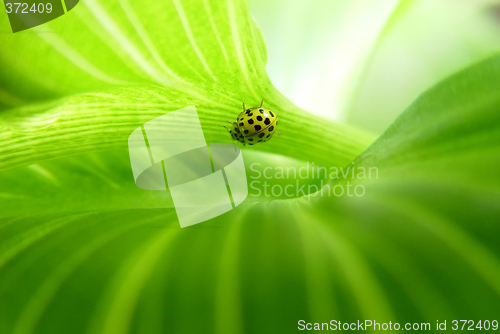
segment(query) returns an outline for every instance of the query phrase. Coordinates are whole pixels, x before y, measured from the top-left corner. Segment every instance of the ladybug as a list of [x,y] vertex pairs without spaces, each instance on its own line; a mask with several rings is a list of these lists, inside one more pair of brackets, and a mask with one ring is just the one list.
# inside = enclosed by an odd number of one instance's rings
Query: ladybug
[[262,99],[260,106],[246,109],[243,102],[243,111],[238,116],[235,122],[228,121],[231,125],[231,129],[228,130],[233,140],[238,141],[244,145],[248,144],[253,145],[261,142],[265,142],[271,139],[274,133],[281,135],[276,130],[278,123],[278,117],[275,112],[262,107],[263,103]]

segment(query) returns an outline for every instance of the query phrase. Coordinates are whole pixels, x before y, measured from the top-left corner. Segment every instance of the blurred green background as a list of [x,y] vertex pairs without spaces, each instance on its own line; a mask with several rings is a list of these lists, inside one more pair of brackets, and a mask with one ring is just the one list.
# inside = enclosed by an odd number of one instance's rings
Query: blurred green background
[[424,0],[399,1],[395,0],[370,1],[364,0],[342,1],[313,0],[309,1],[261,0],[249,0],[250,10],[263,32],[269,55],[267,69],[270,77],[277,88],[300,107],[329,119],[352,124],[378,134],[385,130],[398,114],[408,106],[422,91],[456,71],[498,52],[500,48],[500,21],[498,15],[499,0],[444,0],[440,1]]

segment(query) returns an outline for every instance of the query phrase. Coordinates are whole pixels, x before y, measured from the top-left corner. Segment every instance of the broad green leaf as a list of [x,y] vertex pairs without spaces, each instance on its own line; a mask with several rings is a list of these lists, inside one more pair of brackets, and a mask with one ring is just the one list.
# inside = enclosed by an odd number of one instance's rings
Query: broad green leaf
[[[4,125],[4,131],[0,132],[1,145],[0,150],[1,157],[0,168],[4,169],[36,162],[43,159],[48,159],[95,150],[106,150],[119,147],[123,148],[127,146],[127,139],[131,132],[149,120],[175,110],[192,105],[196,105],[207,142],[231,142],[231,137],[223,126],[227,124],[227,120],[234,120],[240,111],[241,106],[237,103],[224,103],[212,100],[211,91],[206,91],[204,101],[198,97],[169,89],[149,86],[119,88],[100,93],[79,94],[53,103],[31,105],[5,111],[0,114],[0,126]],[[329,122],[309,114],[293,105],[273,90],[266,93],[269,98],[266,103],[267,107],[278,112],[280,119],[279,128],[283,135],[265,145],[254,145],[255,149],[274,152],[299,159],[313,161],[321,165],[343,165],[349,162],[371,142],[371,137],[358,130]]]
[[[53,210],[36,209],[44,214],[15,215],[11,209],[3,220],[0,264],[2,332],[24,333],[41,332],[105,333],[216,332],[221,333],[294,331],[300,318],[310,322],[322,322],[337,319],[344,322],[360,319],[399,322],[430,322],[458,319],[495,319],[500,308],[500,249],[497,241],[499,212],[500,123],[499,115],[500,57],[495,57],[449,79],[422,96],[369,148],[353,162],[356,167],[378,167],[378,178],[332,181],[330,186],[352,183],[364,185],[367,193],[362,197],[320,196],[258,202],[250,200],[231,212],[191,228],[179,229],[174,210],[158,207],[169,199],[134,189],[124,151],[61,159],[3,172],[4,181],[24,178],[24,183],[16,188],[43,189],[57,200],[39,202]],[[272,165],[273,158],[257,153],[249,159]],[[11,196],[7,206],[21,208],[25,199]],[[71,194],[67,202],[82,201],[83,205],[65,203],[57,194]],[[70,190],[80,180],[82,189]],[[291,161],[282,160],[282,165],[293,165]],[[110,205],[98,207],[99,200]],[[148,202],[158,206],[147,209]]]
[[[316,159],[316,163],[343,165],[356,156],[372,141],[371,137],[359,131],[332,123],[311,115],[293,105],[272,86],[265,72],[266,55],[260,32],[249,15],[245,1],[213,2],[203,0],[162,3],[147,6],[125,0],[107,3],[90,0],[86,1],[63,17],[24,33],[0,35],[0,42],[4,50],[0,56],[0,62],[8,64],[0,77],[0,85],[6,96],[14,97],[14,101],[37,101],[59,98],[59,100],[27,105],[5,111],[0,116],[0,138],[2,142],[0,168],[4,169],[65,155],[125,146],[129,133],[148,120],[171,111],[193,105],[197,106],[207,140],[211,142],[229,141],[229,136],[222,126],[240,112],[242,103],[252,106],[264,99],[267,107],[278,112],[283,136],[272,144],[257,148],[305,160]],[[0,18],[4,27],[8,24],[6,16]]]
[[[41,78],[65,80],[60,92],[51,94],[34,80],[22,83],[2,73],[2,89],[31,103],[2,112],[0,192],[0,333],[279,333],[296,331],[299,319],[311,322],[374,320],[381,322],[429,322],[434,327],[437,320],[468,319],[496,319],[500,306],[500,249],[497,241],[500,201],[500,118],[500,56],[460,72],[424,94],[367,149],[370,138],[357,131],[318,119],[293,106],[272,87],[263,69],[266,51],[243,2],[184,1],[129,8],[126,1],[105,4],[86,0],[72,11],[80,21],[66,19],[71,13],[45,26],[84,56],[80,58],[99,62],[107,75],[137,83],[118,87],[113,83],[101,83],[58,56],[57,46],[46,47],[46,62],[66,67],[68,76],[36,66],[26,73],[41,71]],[[251,165],[258,164],[261,171],[265,168],[316,166],[378,169],[377,179],[293,178],[268,180],[283,187],[298,181],[312,189],[331,179],[323,191],[336,186],[364,185],[365,196],[321,196],[321,192],[291,198],[251,196],[236,209],[202,224],[180,229],[167,192],[144,191],[134,186],[125,145],[129,133],[143,122],[183,106],[196,104],[208,142],[229,141],[221,126],[238,109],[239,101],[258,100],[263,93],[268,104],[280,113],[282,136],[264,145],[243,150],[249,181],[268,181],[263,175],[255,180]],[[123,37],[141,40],[143,56],[163,60],[186,83],[172,86],[152,81],[145,69],[120,68],[121,57],[105,59],[107,52],[119,52]],[[14,62],[17,51],[43,46],[34,44],[39,33],[1,54],[0,59]],[[211,72],[195,83],[194,78],[204,67],[188,36],[193,37]],[[123,28],[136,21],[135,29],[117,35],[113,26],[97,30],[99,19]],[[146,30],[160,57],[155,58],[137,22]],[[190,44],[185,61],[171,51]],[[92,57],[96,42],[101,42],[103,58]],[[179,39],[187,21],[191,32]],[[204,42],[207,33],[213,40]]]

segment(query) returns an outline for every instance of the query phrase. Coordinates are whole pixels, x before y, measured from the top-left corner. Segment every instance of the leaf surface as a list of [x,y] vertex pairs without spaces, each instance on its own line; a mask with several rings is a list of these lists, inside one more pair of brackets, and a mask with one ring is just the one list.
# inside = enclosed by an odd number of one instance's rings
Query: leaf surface
[[[272,87],[264,72],[265,48],[243,2],[176,2],[146,6],[137,3],[85,1],[65,16],[42,27],[63,40],[110,77],[137,83],[124,85],[99,81],[85,70],[76,71],[73,57],[65,62],[57,45],[44,46],[39,30],[1,55],[2,61],[15,62],[15,53],[34,58],[31,47],[48,52],[43,62],[62,65],[51,72],[37,65],[35,73],[48,81],[68,75],[59,92],[49,93],[28,73],[25,81],[12,80],[21,66],[2,74],[2,89],[33,103],[2,111],[0,197],[0,333],[39,333],[278,333],[295,331],[299,320],[322,323],[335,319],[344,322],[371,319],[381,322],[430,322],[458,319],[495,319],[500,308],[500,267],[498,242],[500,142],[500,57],[494,57],[455,75],[425,93],[362,153],[372,139],[354,130],[318,119],[295,107]],[[262,146],[243,150],[249,177],[261,191],[266,177],[251,178],[250,165],[259,162],[261,167],[302,167],[308,162],[327,167],[364,168],[377,167],[377,177],[366,179],[355,177],[302,180],[308,196],[278,197],[252,196],[234,210],[198,225],[180,230],[168,193],[141,190],[134,186],[125,145],[129,133],[143,122],[183,106],[197,104],[207,142],[228,141],[228,135],[219,129],[227,117],[233,117],[240,101],[257,100],[265,93],[266,102],[281,115],[283,135]],[[155,64],[153,73],[169,74],[158,63],[161,58],[186,84],[173,86],[153,81],[145,64]],[[327,188],[364,186],[363,197],[326,195]],[[300,181],[300,177],[289,177],[284,180],[269,180],[283,186]],[[141,23],[160,57],[156,58],[137,21]],[[102,58],[91,57],[99,40],[102,45]],[[125,67],[133,58],[144,67]],[[129,49],[140,41],[145,45]],[[23,92],[31,84],[32,92]],[[1,35],[7,44],[10,37]]]

